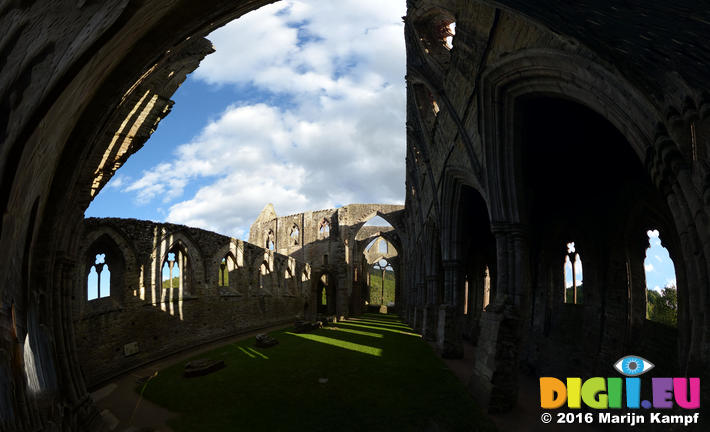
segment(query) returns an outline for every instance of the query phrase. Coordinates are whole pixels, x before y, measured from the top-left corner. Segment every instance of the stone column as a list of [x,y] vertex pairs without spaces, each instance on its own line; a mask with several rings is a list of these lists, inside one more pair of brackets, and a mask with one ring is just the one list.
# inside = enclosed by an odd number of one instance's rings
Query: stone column
[[415,312],[414,319],[414,323],[413,330],[418,333],[422,333],[423,329],[424,311],[424,305],[423,298],[426,286],[424,282],[417,282],[415,286],[416,286],[416,299],[414,311]]
[[486,273],[485,266],[475,265],[469,274],[468,287],[468,315],[465,321],[468,328],[464,332],[468,334],[469,341],[474,345],[478,344],[477,343],[480,331],[480,317],[483,310],[483,306],[486,286]]
[[[603,324],[601,336],[601,340],[596,358],[599,367],[603,367],[614,363],[619,357],[618,352],[626,352],[633,346],[634,338],[631,332],[632,320],[632,309],[629,274],[631,270],[624,246],[624,242],[619,241],[620,236],[610,237],[602,251],[606,263],[605,279],[603,285]],[[638,269],[643,272],[643,267]]]
[[459,358],[463,357],[463,340],[462,336],[463,322],[464,281],[463,266],[459,261],[453,260],[443,262],[444,274],[444,300],[443,304],[439,306],[439,313],[437,337],[437,348],[442,357],[447,358]]
[[516,405],[518,389],[519,355],[522,341],[521,334],[523,319],[522,312],[527,306],[530,288],[529,271],[529,249],[526,229],[519,224],[496,224],[493,231],[496,238],[497,256],[497,290],[495,301],[482,313],[480,321],[480,336],[476,347],[474,371],[469,383],[469,389],[476,399],[492,413],[508,411]]
[[338,280],[336,288],[337,292],[336,297],[336,315],[340,321],[342,317],[343,318],[347,318],[349,315],[349,304],[350,302],[347,283],[347,274],[340,273],[338,276]]
[[437,341],[437,336],[438,326],[439,306],[437,296],[439,277],[436,275],[432,275],[426,277],[427,301],[424,311],[424,323],[423,336],[425,340],[432,341]]

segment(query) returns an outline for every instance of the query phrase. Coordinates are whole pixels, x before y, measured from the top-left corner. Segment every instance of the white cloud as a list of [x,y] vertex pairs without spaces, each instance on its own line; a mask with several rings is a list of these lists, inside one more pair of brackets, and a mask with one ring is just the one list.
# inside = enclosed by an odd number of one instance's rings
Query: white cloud
[[111,179],[107,185],[107,187],[112,188],[119,189],[131,180],[127,177],[119,174],[111,178]]
[[582,280],[583,272],[582,264],[581,260],[576,260],[575,263],[575,272],[576,278],[579,282],[580,281]]
[[[138,202],[147,204],[159,199],[168,209],[167,220],[245,237],[250,225],[267,202],[273,202],[279,215],[357,202],[403,203],[404,193],[405,127],[405,54],[401,16],[405,14],[405,1],[350,0],[318,3],[310,1],[281,1],[250,13],[209,35],[217,51],[205,59],[195,73],[196,78],[217,86],[247,86],[265,95],[264,104],[236,101],[188,143],[177,146],[173,160],[157,164],[123,189],[134,193]],[[191,196],[184,196],[186,191],[195,191]]]
[[655,258],[658,262],[662,263],[663,261],[663,259],[658,255],[654,255]]
[[651,230],[647,231],[648,238],[658,238],[659,236],[659,231],[657,230]]
[[650,272],[654,271],[654,266],[650,263],[646,264],[644,266],[646,272]]

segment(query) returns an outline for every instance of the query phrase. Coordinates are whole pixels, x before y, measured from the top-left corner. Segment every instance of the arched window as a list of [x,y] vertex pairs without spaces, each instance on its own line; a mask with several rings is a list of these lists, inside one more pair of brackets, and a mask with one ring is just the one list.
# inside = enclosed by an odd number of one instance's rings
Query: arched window
[[113,298],[118,301],[122,300],[123,292],[121,288],[123,285],[123,275],[125,267],[125,263],[123,253],[112,237],[107,234],[102,234],[88,247],[84,256],[86,285],[84,286],[83,298],[89,301],[93,301],[106,298]]
[[183,247],[179,244],[175,244],[166,254],[161,267],[161,287],[164,291],[163,296],[163,300],[174,300],[180,298],[184,295],[189,292],[189,285],[187,275],[189,262],[187,254]]
[[218,286],[223,287],[230,287],[229,277],[230,273],[237,268],[236,260],[230,252],[222,258],[219,269],[218,280]]
[[87,279],[87,300],[93,300],[110,296],[111,290],[110,286],[111,274],[108,263],[106,263],[106,252],[94,254],[94,262],[90,267]]
[[373,264],[370,269],[369,289],[370,293],[369,304],[378,305],[386,305],[391,306],[395,300],[394,296],[395,280],[393,267],[387,260],[383,259]]
[[487,307],[490,302],[491,283],[490,272],[488,266],[486,266],[484,276],[484,283],[483,306],[483,310]]
[[415,27],[419,36],[424,52],[433,58],[438,65],[444,70],[448,67],[450,60],[450,51],[453,47],[455,30],[455,20],[453,14],[446,10],[438,8],[429,11],[421,17],[415,21]]
[[330,234],[330,225],[328,220],[324,218],[320,223],[319,228],[319,238],[323,239],[328,238],[329,238]]
[[564,279],[565,283],[564,298],[564,303],[577,304],[581,304],[583,297],[583,289],[582,287],[583,281],[582,262],[580,256],[576,251],[574,242],[567,243],[567,250],[564,262]]
[[379,240],[378,249],[379,253],[381,253],[386,254],[388,251],[388,243],[385,239],[381,238]]
[[469,292],[469,277],[467,274],[465,278],[464,300],[464,315],[468,315]]
[[319,280],[319,293],[318,297],[319,305],[319,312],[327,312],[328,301],[329,279],[327,274],[323,274]]
[[677,326],[677,310],[678,306],[677,293],[677,283],[674,264],[667,249],[662,245],[659,230],[647,230],[649,242],[644,265],[647,290],[646,295],[646,317],[650,320],[662,323],[671,326]]
[[455,34],[456,23],[452,22],[447,26],[443,29],[445,34],[443,35],[444,37],[444,44],[448,50],[454,49],[453,48],[453,41]]
[[273,230],[269,230],[266,237],[265,248],[273,251],[275,248],[275,238]]
[[297,225],[293,224],[290,231],[289,237],[292,245],[298,245],[299,243],[299,239],[300,231]]
[[267,276],[270,275],[270,269],[268,264],[265,260],[260,266],[259,275],[259,288],[262,293],[266,292],[270,289],[269,282]]

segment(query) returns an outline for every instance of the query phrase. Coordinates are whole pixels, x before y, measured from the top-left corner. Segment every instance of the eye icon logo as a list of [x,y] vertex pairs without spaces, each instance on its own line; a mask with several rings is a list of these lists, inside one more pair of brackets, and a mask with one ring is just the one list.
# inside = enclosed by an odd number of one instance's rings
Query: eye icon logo
[[630,377],[638,376],[647,372],[654,368],[654,364],[647,360],[639,356],[632,355],[628,355],[618,360],[614,365],[615,369],[622,374]]

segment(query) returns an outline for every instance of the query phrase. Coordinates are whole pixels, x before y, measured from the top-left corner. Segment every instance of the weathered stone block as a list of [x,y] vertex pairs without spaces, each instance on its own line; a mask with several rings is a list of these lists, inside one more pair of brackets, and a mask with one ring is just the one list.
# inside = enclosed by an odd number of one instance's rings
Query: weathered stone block
[[437,338],[437,348],[441,356],[445,358],[459,358],[463,357],[462,318],[459,314],[457,307],[453,305],[440,305],[439,310]]

